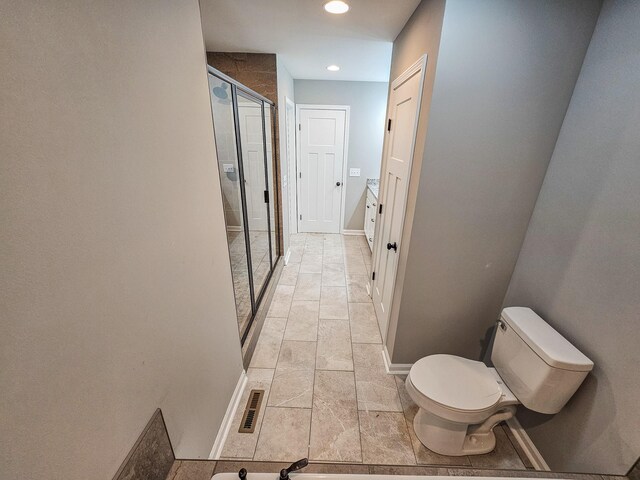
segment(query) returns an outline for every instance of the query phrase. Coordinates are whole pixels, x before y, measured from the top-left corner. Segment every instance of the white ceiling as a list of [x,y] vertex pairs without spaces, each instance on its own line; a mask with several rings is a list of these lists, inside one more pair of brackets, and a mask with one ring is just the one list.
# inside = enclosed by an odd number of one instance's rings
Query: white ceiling
[[[201,0],[203,30],[207,51],[276,53],[295,79],[345,80],[358,81],[388,81],[393,41],[421,0],[346,0],[351,8],[345,15],[328,14],[323,7],[326,0]],[[340,65],[340,72],[330,72],[325,69],[330,64]]]

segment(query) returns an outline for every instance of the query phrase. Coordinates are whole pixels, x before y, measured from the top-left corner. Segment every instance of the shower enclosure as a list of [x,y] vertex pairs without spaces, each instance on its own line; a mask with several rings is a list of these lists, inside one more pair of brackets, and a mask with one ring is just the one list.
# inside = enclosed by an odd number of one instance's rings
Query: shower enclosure
[[274,133],[273,127],[274,107],[272,102],[224,74],[209,66],[208,76],[219,172],[222,191],[227,236],[234,287],[237,317],[241,343],[245,342],[277,261],[274,170],[273,157]]

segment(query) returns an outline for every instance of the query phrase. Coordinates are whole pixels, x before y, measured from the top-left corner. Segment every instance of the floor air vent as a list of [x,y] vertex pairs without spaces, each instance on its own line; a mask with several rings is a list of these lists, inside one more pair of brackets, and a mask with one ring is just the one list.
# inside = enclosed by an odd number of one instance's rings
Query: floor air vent
[[238,432],[241,433],[252,433],[254,432],[258,416],[264,395],[264,390],[251,390],[249,396]]

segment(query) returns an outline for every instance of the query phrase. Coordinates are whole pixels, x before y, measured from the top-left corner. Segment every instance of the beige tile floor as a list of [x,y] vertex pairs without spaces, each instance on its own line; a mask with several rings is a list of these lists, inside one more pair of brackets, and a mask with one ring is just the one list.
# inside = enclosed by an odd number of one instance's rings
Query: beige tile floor
[[[469,457],[445,457],[429,451],[416,438],[411,425],[417,409],[405,390],[403,377],[387,375],[383,365],[381,338],[372,302],[366,291],[366,282],[371,270],[371,253],[364,237],[317,234],[299,234],[292,237],[290,262],[283,270],[248,371],[248,383],[223,450],[222,459],[233,459],[291,462],[306,456],[312,461],[404,465],[438,465],[492,468],[526,469],[505,431],[500,427],[496,427],[497,447],[491,454]],[[250,389],[265,389],[266,406],[261,409],[254,434],[238,433],[238,429]]]

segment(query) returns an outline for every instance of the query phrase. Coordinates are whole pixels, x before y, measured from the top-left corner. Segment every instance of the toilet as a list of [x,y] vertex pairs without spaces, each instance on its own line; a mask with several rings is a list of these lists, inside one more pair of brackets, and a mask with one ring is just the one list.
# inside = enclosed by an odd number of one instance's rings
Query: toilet
[[455,456],[483,454],[493,450],[496,442],[493,427],[514,415],[518,404],[540,413],[555,414],[561,410],[593,368],[594,363],[556,331],[531,309],[524,307],[508,307],[503,310],[498,321],[491,356],[494,368],[487,367],[484,363],[452,355],[438,354],[422,358],[413,365],[406,380],[407,391],[419,408],[414,420],[414,429],[417,437],[427,448],[442,455]]

